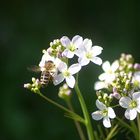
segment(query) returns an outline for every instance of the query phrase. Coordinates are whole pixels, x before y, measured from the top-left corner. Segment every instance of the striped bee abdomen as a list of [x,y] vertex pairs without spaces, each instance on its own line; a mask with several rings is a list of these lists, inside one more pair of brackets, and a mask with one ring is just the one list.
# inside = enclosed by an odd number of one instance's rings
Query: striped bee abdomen
[[47,84],[51,81],[52,77],[50,73],[51,72],[45,71],[44,70],[41,74],[40,80],[41,84],[43,87],[49,85]]

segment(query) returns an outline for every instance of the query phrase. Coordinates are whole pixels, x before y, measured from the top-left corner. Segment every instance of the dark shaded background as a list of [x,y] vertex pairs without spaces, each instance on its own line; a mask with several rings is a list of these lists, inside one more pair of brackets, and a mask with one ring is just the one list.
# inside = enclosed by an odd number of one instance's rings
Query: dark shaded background
[[[140,62],[139,51],[140,39],[139,35],[140,31],[140,22],[139,3],[134,0],[119,0],[115,1],[111,0],[106,1],[100,0],[88,0],[84,1],[64,0],[54,0],[39,1],[9,0],[10,1],[0,2],[0,51],[1,79],[0,83],[1,87],[0,98],[0,140],[57,140],[77,140],[79,139],[74,125],[72,121],[63,117],[63,112],[49,104],[39,97],[24,89],[22,84],[29,82],[32,76],[38,76],[29,72],[26,68],[31,65],[38,64],[42,55],[42,50],[48,47],[50,42],[54,39],[59,38],[65,35],[72,37],[77,34],[92,39],[94,45],[101,45],[104,49],[101,56],[104,61],[108,60],[112,61],[120,56],[122,52],[133,54],[137,62]],[[97,79],[97,75],[101,73],[101,67],[94,65],[90,65],[89,67],[85,67],[80,73],[80,84],[84,93],[90,113],[95,110],[94,102],[96,97],[93,88],[94,83]],[[57,96],[58,87],[54,88],[51,86],[46,89],[45,94],[51,98],[63,103]],[[81,113],[75,94],[73,98],[76,109],[80,113]],[[96,127],[94,120],[92,124]]]

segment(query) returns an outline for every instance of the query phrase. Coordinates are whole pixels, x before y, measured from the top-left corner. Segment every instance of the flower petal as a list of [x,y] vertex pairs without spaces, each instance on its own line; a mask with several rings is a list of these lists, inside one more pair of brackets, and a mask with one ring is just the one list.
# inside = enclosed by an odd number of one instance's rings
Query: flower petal
[[101,81],[97,81],[94,85],[94,89],[97,90],[98,90],[102,89],[106,87],[106,84],[105,83]]
[[102,66],[102,69],[106,72],[108,72],[110,69],[111,68],[110,63],[109,61],[105,61]]
[[109,118],[113,119],[114,117],[115,119],[116,115],[114,111],[111,107],[108,107],[108,114]]
[[91,49],[92,45],[92,41],[89,39],[84,39],[83,44],[83,45],[86,50],[87,51]]
[[71,88],[73,88],[75,84],[75,78],[72,76],[68,76],[70,77],[66,77],[66,81],[67,85]]
[[119,62],[118,61],[114,61],[111,66],[111,69],[114,73],[119,67]]
[[78,58],[78,61],[81,66],[84,66],[86,65],[91,61],[83,57],[79,57],[81,58]]
[[78,63],[76,64],[74,64],[70,66],[68,70],[69,70],[69,71],[72,75],[80,71],[81,67],[82,66]]
[[113,72],[112,74],[108,73],[104,73],[100,75],[99,78],[102,82],[104,79],[106,83],[110,83],[115,80],[115,74]]
[[77,48],[82,44],[83,38],[81,36],[77,35],[72,38],[72,42],[76,47]]
[[61,74],[59,74],[55,76],[53,80],[53,84],[56,85],[60,84],[64,79],[64,76]]
[[134,120],[135,119],[137,115],[137,111],[134,109],[127,109],[125,112],[125,117],[130,120]]
[[54,63],[56,67],[57,69],[59,65],[62,61],[58,58],[55,58]]
[[101,65],[102,63],[102,59],[98,57],[93,57],[91,60],[92,62],[98,65]]
[[97,99],[96,101],[96,105],[98,109],[102,110],[106,109],[106,106],[101,102]]
[[67,49],[65,49],[62,54],[62,56],[64,56],[68,58],[73,58],[74,56],[74,52],[71,51]]
[[67,64],[66,63],[61,61],[58,66],[58,70],[61,72],[65,71],[66,69],[67,71]]
[[93,119],[96,120],[101,120],[103,117],[102,113],[100,112],[102,111],[96,111],[91,114]]
[[131,98],[127,97],[121,97],[119,101],[120,106],[124,108],[129,108],[129,105],[131,101]]
[[110,128],[111,126],[110,120],[109,117],[104,117],[103,120],[103,124],[106,128]]
[[91,50],[92,50],[94,56],[96,56],[102,53],[103,48],[99,46],[93,46]]
[[134,79],[140,82],[140,71],[136,72],[134,74]]
[[140,92],[137,92],[133,93],[132,97],[134,100],[138,100],[139,102],[140,98]]
[[67,36],[63,36],[60,40],[60,41],[64,47],[69,46],[71,42],[69,38]]
[[75,55],[77,55],[77,56],[82,58],[85,54],[85,49],[84,51],[83,47],[78,48],[80,49],[75,50]]
[[140,103],[139,102],[136,109],[138,113],[139,112],[140,114]]
[[98,79],[102,81],[107,79],[108,78],[108,74],[104,73],[103,73],[101,74],[100,74],[98,78],[100,78]]

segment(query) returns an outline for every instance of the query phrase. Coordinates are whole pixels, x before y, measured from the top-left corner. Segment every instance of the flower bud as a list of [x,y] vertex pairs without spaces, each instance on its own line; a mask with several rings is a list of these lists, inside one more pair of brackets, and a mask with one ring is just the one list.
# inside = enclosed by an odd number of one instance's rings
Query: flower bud
[[103,96],[98,96],[99,101],[101,101],[102,97]]
[[104,103],[106,106],[108,103],[108,101],[106,99]]
[[32,78],[32,82],[35,83],[36,81],[36,80],[33,76]]
[[134,69],[136,70],[140,70],[140,64],[136,63],[134,65]]
[[109,95],[109,101],[112,101],[113,97],[114,97],[112,93]]
[[25,84],[24,83],[24,88],[31,89],[32,85],[29,83]]
[[103,96],[103,99],[106,100],[108,96],[108,94],[106,92]]
[[129,64],[128,67],[130,69],[134,68],[133,67],[133,64]]
[[59,91],[58,96],[63,99],[66,100],[70,99],[71,97],[71,91],[67,84],[64,84],[63,86],[59,88]]
[[101,96],[101,92],[99,91],[97,91],[96,94],[97,96]]
[[127,54],[126,57],[126,61],[130,62],[131,64],[133,62],[133,58],[131,54]]
[[120,61],[124,61],[126,59],[126,55],[123,53],[122,52],[120,59]]
[[120,99],[121,97],[119,93],[115,92],[114,94],[113,92],[113,96],[117,99]]
[[117,91],[116,87],[113,87],[113,93],[117,92]]

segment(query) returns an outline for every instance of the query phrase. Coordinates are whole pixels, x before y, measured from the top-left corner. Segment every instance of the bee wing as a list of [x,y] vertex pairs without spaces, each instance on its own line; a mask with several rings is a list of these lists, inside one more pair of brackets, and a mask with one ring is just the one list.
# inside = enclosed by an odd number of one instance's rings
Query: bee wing
[[38,66],[29,66],[31,67],[27,67],[27,70],[39,73],[40,71],[41,73],[40,67]]

